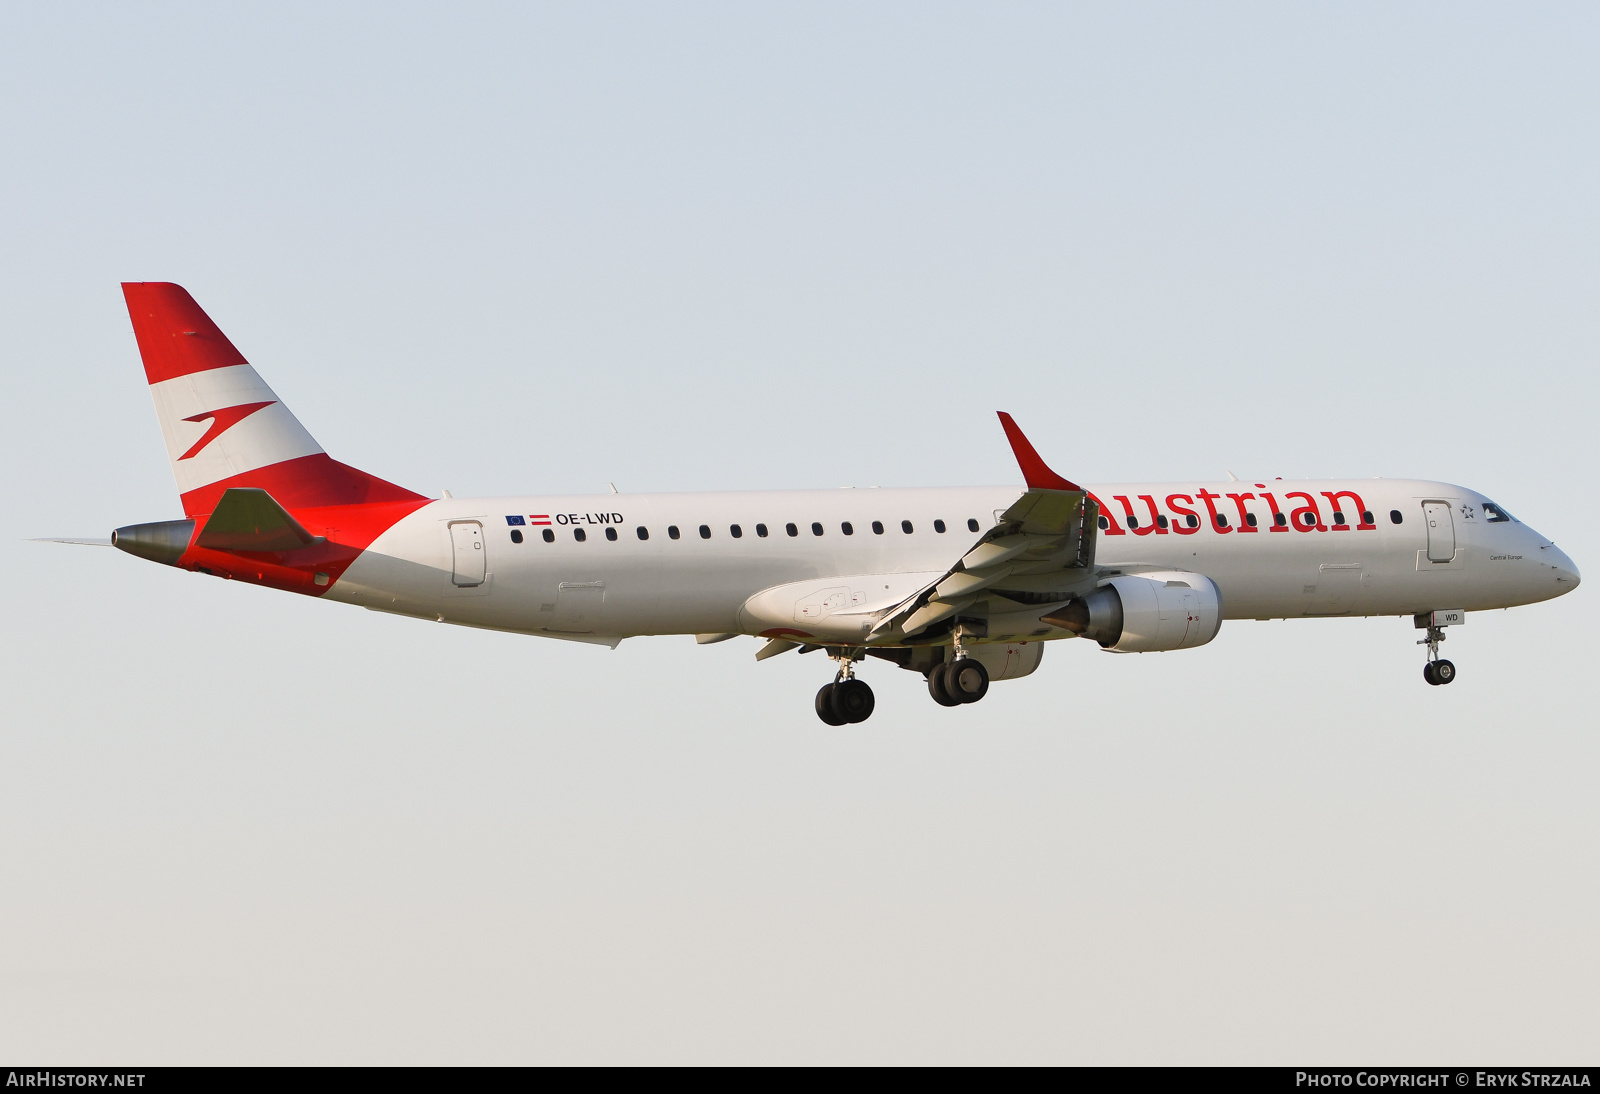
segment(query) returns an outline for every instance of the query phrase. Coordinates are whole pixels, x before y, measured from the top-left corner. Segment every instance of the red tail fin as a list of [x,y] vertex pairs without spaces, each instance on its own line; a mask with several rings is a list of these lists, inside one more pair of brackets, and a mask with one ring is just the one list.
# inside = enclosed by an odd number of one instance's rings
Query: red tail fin
[[384,502],[425,501],[422,496],[331,459],[264,382],[231,342],[182,287],[167,283],[125,283],[123,289],[186,516],[210,513],[227,488],[253,487],[267,490],[279,503],[291,509]]

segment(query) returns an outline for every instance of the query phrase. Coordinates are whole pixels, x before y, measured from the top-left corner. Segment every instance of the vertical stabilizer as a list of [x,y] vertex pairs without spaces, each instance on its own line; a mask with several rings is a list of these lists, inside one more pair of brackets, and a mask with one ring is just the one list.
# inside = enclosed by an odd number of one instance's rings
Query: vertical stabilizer
[[123,283],[123,289],[173,472],[188,517],[208,513],[230,486],[267,489],[278,502],[290,508],[396,501],[421,500],[422,496],[337,462],[330,458],[184,288],[172,283]]

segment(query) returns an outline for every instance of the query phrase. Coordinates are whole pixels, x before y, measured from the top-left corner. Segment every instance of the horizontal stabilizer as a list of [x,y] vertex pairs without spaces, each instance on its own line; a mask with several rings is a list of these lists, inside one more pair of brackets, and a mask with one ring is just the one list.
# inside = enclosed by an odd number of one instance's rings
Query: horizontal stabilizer
[[312,544],[316,539],[264,489],[235,487],[224,492],[196,541],[196,546],[227,551],[293,551]]

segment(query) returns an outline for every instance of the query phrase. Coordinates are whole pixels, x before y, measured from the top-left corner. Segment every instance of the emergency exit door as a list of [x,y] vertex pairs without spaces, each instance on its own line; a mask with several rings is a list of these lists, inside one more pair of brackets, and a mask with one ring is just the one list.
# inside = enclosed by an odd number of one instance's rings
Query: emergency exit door
[[1455,557],[1456,541],[1453,525],[1452,507],[1448,502],[1428,501],[1423,503],[1427,533],[1427,556],[1430,562],[1449,562]]
[[486,563],[482,525],[475,520],[451,523],[449,527],[452,544],[453,564],[453,582],[455,586],[468,587],[482,585],[486,574]]

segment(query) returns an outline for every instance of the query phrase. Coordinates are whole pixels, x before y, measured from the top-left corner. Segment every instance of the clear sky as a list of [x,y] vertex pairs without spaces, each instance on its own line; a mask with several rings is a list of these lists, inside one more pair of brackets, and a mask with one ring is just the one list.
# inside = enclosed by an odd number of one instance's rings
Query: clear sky
[[992,411],[1010,409],[1058,471],[1079,481],[1320,475],[1437,477],[1483,490],[1600,576],[1595,445],[1600,339],[1600,13],[1591,5],[313,5],[10,4],[0,8],[0,436],[9,476],[1,518],[0,1057],[31,1062],[1594,1062],[1600,1042],[1600,836],[1591,594],[1472,619],[1446,643],[1460,681],[1428,688],[1409,619],[1230,623],[1202,650],[1118,658],[1082,641],[1052,645],[1038,673],[953,712],[935,706],[914,674],[868,666],[879,709],[866,726],[827,729],[809,708],[830,667],[816,655],[753,663],[754,640],[632,639],[614,651],[404,620],[180,573],[110,551],[21,542],[181,515],[117,282],[173,279],[188,288],[333,456],[430,495],[996,483],[1019,478]]

